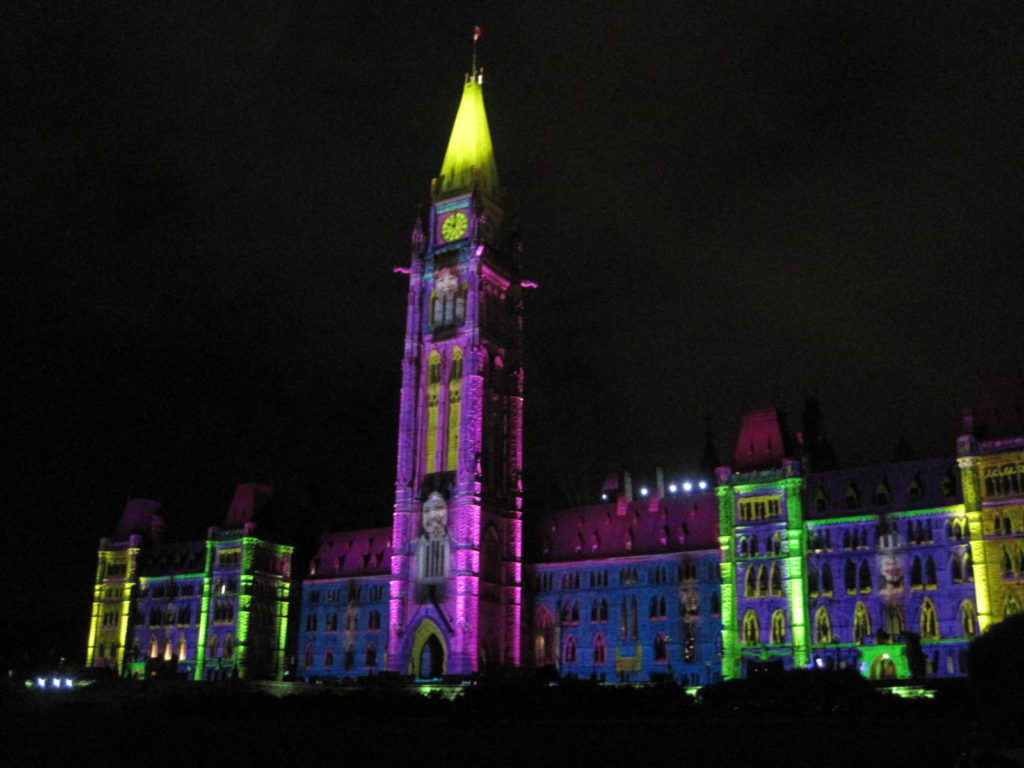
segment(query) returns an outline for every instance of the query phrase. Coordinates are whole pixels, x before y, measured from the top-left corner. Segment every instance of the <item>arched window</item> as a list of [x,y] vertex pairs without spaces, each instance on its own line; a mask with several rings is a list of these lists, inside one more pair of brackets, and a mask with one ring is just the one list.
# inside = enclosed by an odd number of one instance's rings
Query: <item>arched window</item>
[[638,616],[637,601],[635,596],[632,596],[630,602],[630,637],[634,640],[638,638]]
[[822,590],[823,595],[833,595],[833,580],[831,568],[828,564],[824,564],[821,572]]
[[607,651],[606,642],[603,634],[600,633],[595,636],[593,654],[593,663],[596,665],[602,665],[607,663]]
[[929,640],[935,640],[939,638],[938,623],[936,611],[931,599],[926,598],[921,606],[920,617],[920,634],[922,639]]
[[962,602],[960,609],[960,616],[962,629],[964,637],[973,637],[977,635],[977,614],[973,604],[969,599]]
[[553,617],[546,607],[541,606],[535,615],[534,626],[534,654],[535,662],[539,664],[554,664],[554,652],[555,654]]
[[885,606],[885,631],[891,638],[904,633],[905,625],[902,609],[896,605],[890,604]]
[[179,639],[177,657],[179,661],[187,659],[187,647],[186,638],[184,633],[179,635]]
[[757,596],[756,575],[754,566],[747,567],[745,582],[744,593],[744,597],[752,597]]
[[364,656],[365,666],[370,669],[377,667],[377,651],[375,642],[369,642],[366,647]]
[[848,550],[852,548],[852,542],[851,535],[849,530],[844,530],[842,538],[842,546],[844,550]]
[[926,588],[933,589],[937,587],[937,569],[933,558],[930,555],[925,562],[925,584]]
[[224,651],[224,657],[230,659],[234,657],[235,647],[235,637],[230,633],[225,636]]
[[761,565],[758,570],[758,594],[761,596],[765,596],[769,594],[768,572],[764,565]]
[[820,590],[819,583],[819,576],[817,568],[813,565],[808,565],[808,575],[807,579],[809,596],[817,596]]
[[159,647],[157,639],[153,634],[150,638],[149,649],[149,657],[154,659],[158,657],[159,651]]
[[862,560],[860,564],[858,575],[858,581],[859,591],[866,594],[872,592],[872,582],[870,569],[866,560]]
[[[314,653],[313,646],[311,643],[305,646],[303,658],[303,666],[308,669],[313,666],[313,657]],[[211,638],[211,648],[215,643],[214,638]]]
[[447,469],[451,471],[457,470],[458,466],[459,441],[463,356],[460,347],[454,347],[451,359],[448,384],[449,394],[448,435],[447,454]]
[[780,596],[783,594],[781,574],[777,562],[771,565],[770,582],[771,595],[776,596]]
[[964,563],[963,567],[964,581],[967,582],[974,582],[972,555],[971,557],[970,551],[965,553],[963,561]]
[[655,636],[654,643],[654,662],[668,662],[668,641],[666,635],[659,633]]
[[746,646],[751,646],[760,644],[760,635],[759,624],[756,613],[753,609],[749,609],[744,616],[742,624],[742,644]]
[[324,668],[332,668],[334,664],[334,648],[330,646],[325,649],[324,656]]
[[771,619],[771,644],[776,645],[780,645],[785,644],[786,625],[784,612],[780,609],[773,612]]
[[209,639],[207,655],[208,658],[220,658],[222,653],[222,648],[219,647],[218,635],[211,635]]
[[772,535],[771,542],[772,553],[779,556],[782,552],[782,542],[781,533],[777,531]]
[[958,556],[954,554],[951,558],[950,565],[950,575],[953,583],[961,583],[963,580],[963,571],[961,562]]
[[427,419],[426,442],[424,447],[426,470],[428,474],[436,471],[437,451],[438,408],[441,371],[441,360],[440,355],[436,350],[432,350],[428,356],[427,379]]
[[599,615],[599,621],[604,622],[608,622],[608,604],[606,599],[602,599],[600,604]]
[[346,647],[344,657],[343,665],[345,670],[351,670],[355,665],[355,649],[353,644],[349,643]]
[[566,637],[564,648],[563,663],[568,664],[572,664],[576,662],[576,638],[571,634]]
[[752,536],[750,543],[750,552],[751,556],[758,556],[759,552],[759,542],[757,536]]
[[919,589],[923,587],[922,574],[922,565],[919,557],[915,557],[912,563],[910,579],[912,589]]
[[1006,546],[1003,546],[1002,551],[1002,570],[1004,575],[1009,577],[1014,575],[1014,566],[1013,561]]
[[857,576],[856,567],[853,561],[848,559],[845,564],[844,569],[844,582],[847,593],[852,594],[856,593],[857,589]]
[[819,644],[826,644],[832,642],[832,632],[830,616],[825,606],[820,606],[817,610],[815,616],[815,642]]
[[745,557],[749,556],[749,541],[745,536],[740,538],[739,546],[740,550],[740,556]]
[[866,607],[863,602],[858,602],[855,607],[853,622],[853,642],[858,644],[862,642],[864,638],[869,637],[872,633],[870,618]]

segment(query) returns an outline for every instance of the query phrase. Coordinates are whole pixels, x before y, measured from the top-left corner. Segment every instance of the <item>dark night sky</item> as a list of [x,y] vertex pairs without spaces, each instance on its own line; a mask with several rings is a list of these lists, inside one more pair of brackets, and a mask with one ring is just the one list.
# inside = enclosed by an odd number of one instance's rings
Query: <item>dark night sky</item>
[[922,456],[948,454],[980,374],[1021,367],[1024,218],[1024,10],[1020,4],[735,2],[570,6],[526,0],[491,9],[475,4],[290,2],[4,4],[0,25],[3,86],[3,265],[9,312],[5,348],[5,565],[15,578],[3,649],[83,653],[97,539],[112,532],[126,497],[149,496],[163,501],[170,534],[196,538],[222,517],[235,482],[256,478],[273,482],[297,542],[322,529],[389,523],[406,280],[391,269],[407,263],[413,216],[438,171],[469,60],[469,31],[479,23],[488,112],[508,207],[521,223],[527,277],[541,284],[527,302],[527,483],[533,505],[583,499],[613,466],[648,475],[657,463],[676,473],[695,467],[709,416],[721,455],[728,458],[743,409],[786,406],[794,430],[806,394],[819,396],[830,437],[845,465],[888,460],[901,436]]

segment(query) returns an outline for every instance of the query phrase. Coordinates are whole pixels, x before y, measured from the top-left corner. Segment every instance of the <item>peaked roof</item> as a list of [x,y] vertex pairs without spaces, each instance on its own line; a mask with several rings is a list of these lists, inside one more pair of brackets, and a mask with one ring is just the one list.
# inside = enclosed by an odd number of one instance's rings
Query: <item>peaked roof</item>
[[540,514],[530,522],[528,559],[536,563],[568,561],[715,549],[719,547],[717,498],[712,491],[661,498],[642,499],[629,502],[621,510],[615,502],[567,509]]
[[441,198],[458,192],[471,190],[475,185],[490,198],[496,200],[498,196],[498,178],[492,143],[483,100],[482,87],[482,74],[467,77],[435,191],[435,198]]
[[786,448],[779,415],[775,409],[765,409],[744,414],[734,456],[734,468],[741,470],[765,469],[778,466],[786,455]]

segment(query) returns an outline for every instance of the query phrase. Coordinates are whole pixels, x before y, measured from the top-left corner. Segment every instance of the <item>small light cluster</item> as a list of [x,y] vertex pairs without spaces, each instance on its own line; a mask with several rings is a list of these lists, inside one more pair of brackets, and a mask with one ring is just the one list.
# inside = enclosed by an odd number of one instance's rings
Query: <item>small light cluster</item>
[[40,689],[49,689],[53,690],[62,689],[69,689],[73,688],[75,684],[73,680],[69,678],[51,677],[53,678],[37,677],[34,681],[30,680],[26,680],[26,686],[33,687]]

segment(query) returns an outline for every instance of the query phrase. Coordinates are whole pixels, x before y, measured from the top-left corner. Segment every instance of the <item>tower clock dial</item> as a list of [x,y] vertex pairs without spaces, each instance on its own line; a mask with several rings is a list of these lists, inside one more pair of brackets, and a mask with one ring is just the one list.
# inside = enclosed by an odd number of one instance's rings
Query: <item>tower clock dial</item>
[[445,218],[441,224],[441,237],[446,242],[451,242],[462,238],[465,234],[468,227],[468,217],[463,211],[456,211]]

